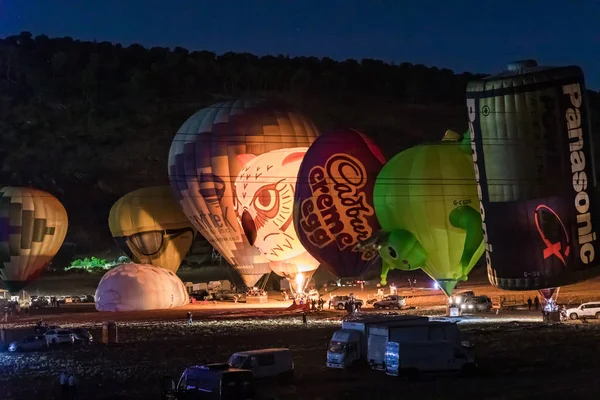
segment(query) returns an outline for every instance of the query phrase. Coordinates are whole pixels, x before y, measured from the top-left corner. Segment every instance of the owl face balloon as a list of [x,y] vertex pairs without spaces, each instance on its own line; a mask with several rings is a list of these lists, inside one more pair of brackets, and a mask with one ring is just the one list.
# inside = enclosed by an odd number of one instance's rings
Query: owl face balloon
[[305,251],[298,239],[293,224],[293,212],[294,190],[297,179],[298,170],[307,148],[279,149],[257,156],[240,154],[239,158],[247,161],[236,179],[234,187],[235,204],[234,209],[242,227],[251,244],[255,245],[270,261],[280,261],[297,255]]
[[275,271],[280,273],[286,269],[280,266],[292,260],[302,259],[302,266],[291,266],[290,279],[298,272],[306,272],[313,271],[318,267],[319,263],[309,256],[299,240],[294,226],[293,215],[293,206],[295,186],[299,169],[307,147],[274,150],[258,156],[247,154],[237,156],[244,165],[236,179],[234,185],[234,210],[241,226],[250,243],[254,245],[270,262]]

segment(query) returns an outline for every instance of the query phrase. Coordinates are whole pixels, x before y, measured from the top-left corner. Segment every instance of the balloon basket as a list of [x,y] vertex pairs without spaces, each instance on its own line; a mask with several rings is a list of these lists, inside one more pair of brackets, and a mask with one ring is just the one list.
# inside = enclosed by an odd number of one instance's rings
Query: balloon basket
[[246,303],[249,304],[267,303],[268,301],[268,296],[266,295],[264,296],[246,296]]
[[550,323],[559,322],[561,321],[560,316],[560,311],[551,311],[549,312],[544,312],[543,319],[544,323]]

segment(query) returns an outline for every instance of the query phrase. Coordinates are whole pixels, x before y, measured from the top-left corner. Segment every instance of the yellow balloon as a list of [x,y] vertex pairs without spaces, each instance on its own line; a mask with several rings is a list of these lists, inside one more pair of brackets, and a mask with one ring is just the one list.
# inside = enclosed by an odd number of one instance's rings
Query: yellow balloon
[[0,277],[8,289],[12,291],[19,291],[30,282],[38,277],[60,248],[65,238],[68,227],[68,219],[66,210],[59,200],[49,193],[38,189],[15,187],[5,187],[0,189]]
[[176,272],[191,246],[194,238],[195,232],[189,220],[184,214],[175,199],[169,186],[159,186],[139,189],[129,193],[118,200],[110,210],[109,219],[109,226],[112,234],[120,248],[136,263],[144,263],[162,267],[173,272]]

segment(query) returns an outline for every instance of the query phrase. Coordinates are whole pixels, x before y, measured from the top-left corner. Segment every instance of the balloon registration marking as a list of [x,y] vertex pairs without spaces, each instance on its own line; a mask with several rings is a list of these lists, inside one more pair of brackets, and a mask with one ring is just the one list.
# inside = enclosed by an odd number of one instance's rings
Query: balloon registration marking
[[[335,154],[326,161],[325,167],[316,166],[311,169],[308,178],[312,197],[302,201],[300,226],[306,233],[311,243],[321,249],[334,241],[341,252],[351,246],[354,252],[357,242],[367,240],[372,234],[372,229],[366,218],[375,214],[374,210],[367,200],[367,194],[361,190],[367,183],[367,171],[359,160],[346,154]],[[376,251],[372,252],[363,252],[361,256],[364,260],[372,259]],[[333,194],[330,189],[328,179],[333,183]],[[345,215],[341,216],[339,210],[343,210]]]

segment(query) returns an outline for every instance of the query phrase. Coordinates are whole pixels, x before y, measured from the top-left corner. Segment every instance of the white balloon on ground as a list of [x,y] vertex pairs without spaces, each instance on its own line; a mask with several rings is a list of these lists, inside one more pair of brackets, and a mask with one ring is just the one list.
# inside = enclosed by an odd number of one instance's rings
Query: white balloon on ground
[[96,310],[101,311],[136,311],[165,309],[182,306],[189,303],[189,297],[183,282],[171,271],[147,264],[128,263],[116,267],[107,272],[101,280],[96,290]]

